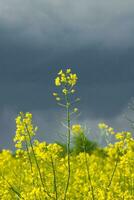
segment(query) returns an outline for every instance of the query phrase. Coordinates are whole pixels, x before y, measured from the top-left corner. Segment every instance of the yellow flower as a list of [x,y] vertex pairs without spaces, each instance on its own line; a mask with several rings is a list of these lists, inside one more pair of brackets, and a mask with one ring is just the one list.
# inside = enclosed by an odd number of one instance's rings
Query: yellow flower
[[58,101],[62,100],[58,97],[55,99]]
[[100,129],[107,129],[108,127],[109,126],[104,123],[99,123],[98,126]]
[[15,147],[21,149],[22,147],[22,143],[21,142],[17,142],[15,145]]
[[67,69],[66,72],[67,74],[71,73],[71,69]]
[[74,112],[78,112],[78,108],[74,108]]
[[53,93],[53,96],[58,96],[58,94],[57,93]]
[[68,92],[68,90],[64,88],[62,91],[66,96]]
[[16,143],[16,148],[22,148],[22,144],[25,142],[31,140],[29,139],[33,137],[34,135],[35,137],[36,130],[37,132],[37,127],[34,127],[32,123],[32,114],[28,112],[25,114],[21,112],[16,119],[16,134],[14,138],[14,142]]
[[60,86],[61,85],[60,78],[58,76],[55,80],[55,84],[56,86]]
[[109,133],[114,134],[115,134],[114,129],[111,127],[109,127],[108,130]]
[[61,69],[58,74],[58,75],[62,75],[63,73],[63,71]]
[[68,82],[71,86],[74,86],[76,84],[77,80],[78,79],[76,74],[72,74],[71,72],[70,77],[70,78]]
[[75,91],[73,88],[71,91],[72,95]]
[[61,76],[61,81],[62,83],[66,83],[67,81],[65,74],[63,73]]
[[[75,85],[77,81],[77,79],[78,79],[76,74],[72,74],[71,71],[71,69],[67,69],[64,74],[63,70],[60,70],[58,74],[59,75],[55,80],[55,84],[56,86],[60,86],[63,84],[61,83],[68,85],[66,86],[71,86],[71,87]],[[74,90],[72,90],[71,93],[74,93]]]
[[115,138],[119,140],[123,139],[124,138],[122,133],[116,133]]
[[74,124],[76,125],[72,125],[72,133],[77,134],[81,132],[82,132],[82,128],[80,124]]

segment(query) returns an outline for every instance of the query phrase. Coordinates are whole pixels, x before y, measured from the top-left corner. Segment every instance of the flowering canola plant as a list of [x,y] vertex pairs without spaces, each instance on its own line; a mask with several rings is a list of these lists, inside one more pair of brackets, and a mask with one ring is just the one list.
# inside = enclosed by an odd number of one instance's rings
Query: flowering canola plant
[[[115,139],[114,144],[108,143],[103,149],[103,154],[98,153],[98,148],[91,154],[85,151],[78,154],[71,154],[70,150],[71,134],[73,135],[84,134],[84,130],[80,124],[71,124],[71,114],[70,116],[71,109],[77,111],[77,109],[72,107],[69,100],[74,92],[74,87],[76,84],[78,79],[76,74],[72,74],[71,69],[67,69],[66,72],[60,71],[55,80],[55,86],[62,89],[60,94],[56,92],[53,94],[59,104],[66,108],[67,114],[66,126],[67,130],[67,150],[66,155],[62,156],[63,147],[57,143],[49,144],[44,141],[40,142],[36,138],[37,127],[33,124],[33,117],[31,113],[20,113],[16,119],[16,133],[14,139],[16,149],[14,153],[9,150],[3,149],[0,154],[0,200],[7,200],[49,200],[53,199],[58,200],[117,200],[130,200],[134,199],[134,140],[131,132],[123,131],[117,132],[106,124],[102,123],[98,125],[100,132],[102,131],[108,135],[112,135]],[[65,103],[63,104],[63,98],[64,96]]]

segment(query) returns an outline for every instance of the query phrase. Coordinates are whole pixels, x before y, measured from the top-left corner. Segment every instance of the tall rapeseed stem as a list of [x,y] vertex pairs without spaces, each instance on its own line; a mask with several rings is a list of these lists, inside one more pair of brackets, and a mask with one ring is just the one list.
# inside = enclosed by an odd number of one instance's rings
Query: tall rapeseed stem
[[[67,69],[64,73],[61,69],[60,71],[58,74],[58,75],[55,80],[55,84],[56,86],[61,88],[60,94],[58,93],[53,93],[53,94],[58,102],[58,104],[66,109],[66,119],[67,137],[67,159],[68,173],[67,180],[64,193],[64,200],[66,200],[67,193],[70,181],[70,175],[71,171],[70,166],[70,143],[71,125],[71,114],[74,112],[77,112],[77,108],[73,108],[73,111],[72,110],[71,97],[75,92],[74,87],[76,84],[78,79],[76,74],[72,74],[71,71],[71,69]],[[78,99],[73,100],[76,102]]]

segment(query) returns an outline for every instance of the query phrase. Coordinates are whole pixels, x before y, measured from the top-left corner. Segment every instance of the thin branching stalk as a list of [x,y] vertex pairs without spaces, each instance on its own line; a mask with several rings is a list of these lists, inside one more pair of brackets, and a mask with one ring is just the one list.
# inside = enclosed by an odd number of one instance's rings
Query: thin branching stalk
[[111,185],[112,181],[116,170],[118,162],[118,160],[116,160],[116,162],[111,176],[109,183],[107,187],[107,190]]
[[[55,85],[58,86],[56,87],[61,86],[62,92],[63,97],[64,95],[65,101],[65,105],[60,103],[59,105],[63,106],[61,107],[66,107],[66,111],[67,129],[67,182],[65,184],[64,198],[62,199],[66,200],[66,198],[70,182],[70,175],[71,171],[70,166],[70,142],[71,124],[71,112],[70,106],[71,108],[71,102],[70,95],[74,93],[76,91],[74,90],[73,89],[74,85],[76,85],[77,79],[78,79],[76,74],[72,74],[71,69],[67,69],[65,73],[61,70],[60,71],[58,74],[58,75],[55,80]],[[58,101],[62,100],[61,99],[56,92],[52,95],[56,96],[56,100]]]
[[27,126],[25,123],[25,127],[28,134],[30,144],[34,158],[36,164],[40,179],[42,185],[45,193],[47,193],[47,194],[51,199],[51,195],[45,190],[45,187],[44,182],[42,177],[40,168],[35,154],[32,142],[31,137]]
[[[34,174],[33,171],[32,159],[31,159],[29,150],[27,141],[26,136],[25,134],[25,140],[26,150],[27,152],[30,165],[32,176]],[[32,181],[34,187],[35,185],[34,179],[33,178]],[[34,193],[35,199],[36,200],[37,198],[36,193],[35,195]]]
[[27,142],[26,135],[25,136],[25,141],[26,149],[28,156],[29,162],[30,164],[31,172],[33,175],[33,171],[32,160],[31,159],[29,150]]
[[134,178],[132,176],[131,178],[131,194],[133,197],[134,193]]
[[2,177],[8,185],[9,189],[11,189],[19,198],[24,199],[21,195],[14,187],[14,186],[11,185],[6,178],[2,175],[1,174]]
[[56,173],[56,172],[53,159],[52,154],[51,157],[51,161],[53,173],[53,182],[54,186],[55,198],[57,200],[58,198],[57,186]]
[[131,188],[130,192],[133,197],[134,194],[134,179],[132,175],[133,173],[133,166],[131,166],[131,159],[130,162],[130,175],[131,173],[130,180],[130,188]]
[[68,170],[68,174],[67,181],[65,189],[64,198],[64,200],[66,200],[66,197],[69,185],[70,179],[70,170],[71,172],[70,167],[70,139],[71,127],[70,112],[70,104],[68,98],[68,96],[65,96],[66,104],[67,118],[67,156]]
[[113,178],[115,174],[115,170],[116,171],[119,159],[119,152],[116,160],[115,165],[112,172],[111,177],[105,191],[105,200],[107,200],[107,197],[108,191],[112,183]]
[[95,200],[94,191],[93,184],[92,186],[91,176],[89,170],[89,166],[87,156],[86,150],[85,137],[82,132],[82,137],[84,150],[84,154],[86,167],[88,179],[90,186],[92,194],[92,200]]
[[[120,151],[118,147],[117,152],[117,156],[114,168],[113,169],[110,180],[105,191],[105,200],[107,200],[107,197],[108,191],[112,183],[114,175],[115,175],[115,172],[117,168],[119,161],[119,153]],[[123,147],[125,144],[125,137],[123,140]]]

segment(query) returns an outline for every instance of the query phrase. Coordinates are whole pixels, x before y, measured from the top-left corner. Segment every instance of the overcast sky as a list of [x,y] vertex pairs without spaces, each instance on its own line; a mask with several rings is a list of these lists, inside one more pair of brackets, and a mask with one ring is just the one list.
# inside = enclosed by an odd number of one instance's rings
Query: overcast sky
[[94,130],[94,137],[96,137],[96,132],[97,123],[103,121],[117,129],[130,130],[129,125],[123,117],[124,113],[132,114],[127,110],[128,104],[134,95],[134,0],[129,0],[125,1],[119,0],[103,0],[101,1],[95,0],[28,0],[0,0],[0,95],[0,148],[5,148],[13,146],[12,138],[15,133],[15,118],[19,111],[29,111],[33,113],[35,122],[39,127],[39,138],[47,140],[49,142],[53,142],[57,136],[63,129],[59,123],[62,118],[62,110],[56,104],[52,96],[54,89],[54,79],[57,73],[60,68],[67,68],[64,66],[70,66],[74,72],[78,74],[79,79],[78,94],[81,100],[78,106],[81,112],[81,116],[77,121]]

